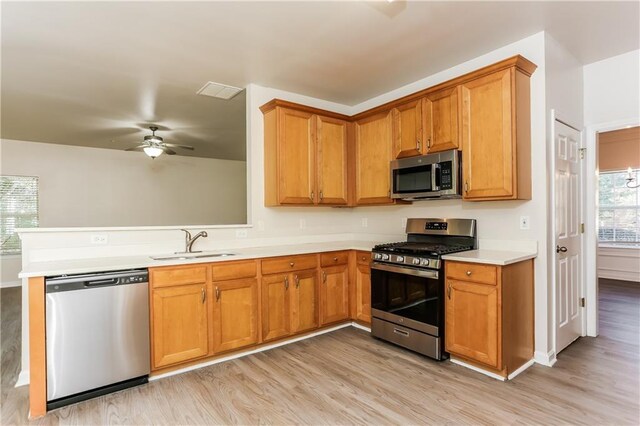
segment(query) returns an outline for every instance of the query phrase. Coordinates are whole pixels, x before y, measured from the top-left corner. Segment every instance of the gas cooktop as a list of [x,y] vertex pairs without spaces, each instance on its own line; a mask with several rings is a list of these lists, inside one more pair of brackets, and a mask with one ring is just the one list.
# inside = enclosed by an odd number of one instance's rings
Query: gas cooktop
[[397,242],[377,245],[372,249],[380,252],[397,253],[419,255],[423,255],[438,256],[446,254],[474,249],[472,245],[448,244],[424,243],[420,242]]

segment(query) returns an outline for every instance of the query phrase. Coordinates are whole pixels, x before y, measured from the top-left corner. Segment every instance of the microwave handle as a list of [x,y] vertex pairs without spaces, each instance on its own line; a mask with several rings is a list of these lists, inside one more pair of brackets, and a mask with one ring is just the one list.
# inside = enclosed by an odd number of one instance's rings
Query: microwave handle
[[431,184],[431,190],[434,191],[438,191],[440,190],[439,183],[440,179],[439,179],[441,171],[440,168],[440,164],[438,163],[434,163],[433,165],[432,163]]

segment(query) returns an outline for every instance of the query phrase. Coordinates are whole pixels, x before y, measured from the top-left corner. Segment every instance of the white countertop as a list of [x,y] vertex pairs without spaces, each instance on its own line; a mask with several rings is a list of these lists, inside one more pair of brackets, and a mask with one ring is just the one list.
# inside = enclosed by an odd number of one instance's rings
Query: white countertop
[[[235,256],[200,258],[161,260],[154,260],[148,255],[140,255],[120,257],[107,257],[39,262],[34,262],[27,265],[19,275],[19,278],[98,272],[118,270],[201,263],[225,262],[237,260],[261,258],[324,252],[339,250],[348,250],[352,249],[370,251],[377,242],[365,241],[339,241],[329,242],[282,245],[211,251],[200,253],[193,253],[198,255],[218,253],[234,253]],[[172,253],[154,254],[154,256],[168,256]]]
[[531,259],[537,257],[537,252],[533,251],[509,251],[497,250],[480,249],[476,250],[473,250],[441,256],[445,260],[498,265],[503,266]]

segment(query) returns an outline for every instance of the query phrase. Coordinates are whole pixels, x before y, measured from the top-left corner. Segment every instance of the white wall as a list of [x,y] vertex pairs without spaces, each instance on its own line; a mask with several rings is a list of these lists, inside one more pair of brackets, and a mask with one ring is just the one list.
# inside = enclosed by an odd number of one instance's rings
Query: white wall
[[[147,225],[226,224],[246,224],[246,162],[178,156],[162,156],[154,160],[149,159],[143,153],[11,140],[0,140],[1,163],[0,168],[3,175],[39,176],[39,223],[41,227],[134,226]],[[6,286],[18,280],[20,260],[10,256],[1,256],[0,263],[2,271],[0,285]]]
[[[274,89],[251,85],[247,89],[249,217],[253,227],[248,230],[247,239],[237,238],[235,229],[209,229],[209,238],[199,242],[198,248],[203,250],[300,241],[310,242],[331,239],[362,238],[392,241],[404,237],[403,219],[409,217],[457,217],[478,219],[480,244],[506,247],[538,245],[539,255],[535,262],[535,321],[536,357],[540,362],[547,363],[550,348],[548,304],[547,259],[547,169],[546,165],[545,40],[544,33],[539,33],[442,72],[353,107],[328,102]],[[346,114],[352,114],[507,58],[520,53],[539,66],[531,79],[531,120],[533,185],[531,201],[476,202],[464,202],[456,200],[425,201],[406,206],[362,207],[353,209],[335,208],[265,208],[263,200],[263,117],[259,107],[275,97]],[[98,247],[90,246],[89,237],[92,231],[32,233],[23,235],[24,263],[73,257],[87,257],[147,253],[166,253],[181,248],[183,235],[175,230],[108,230],[110,245]],[[28,368],[27,311],[23,305],[23,367]],[[530,230],[519,230],[519,218],[524,215],[530,218]],[[368,226],[364,229],[361,218],[368,218]],[[306,226],[301,228],[301,218]]]
[[590,125],[636,119],[640,116],[640,50],[636,50],[584,66],[584,115],[585,125]]
[[601,245],[598,249],[598,261],[597,270],[598,278],[604,278],[628,281],[640,282],[640,249],[636,248],[629,248]]

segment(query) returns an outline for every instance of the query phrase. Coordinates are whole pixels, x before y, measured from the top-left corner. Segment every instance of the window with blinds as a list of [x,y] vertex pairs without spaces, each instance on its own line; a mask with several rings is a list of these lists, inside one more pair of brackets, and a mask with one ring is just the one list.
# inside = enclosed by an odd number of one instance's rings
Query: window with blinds
[[26,176],[0,176],[0,254],[19,254],[21,250],[20,240],[15,231],[18,228],[23,228],[38,227],[38,178]]
[[[640,241],[640,188],[627,188],[627,171],[617,171],[615,172],[602,172],[599,176],[599,241],[613,244],[638,245]],[[640,177],[640,170],[632,170],[632,175],[635,179],[635,184]]]

